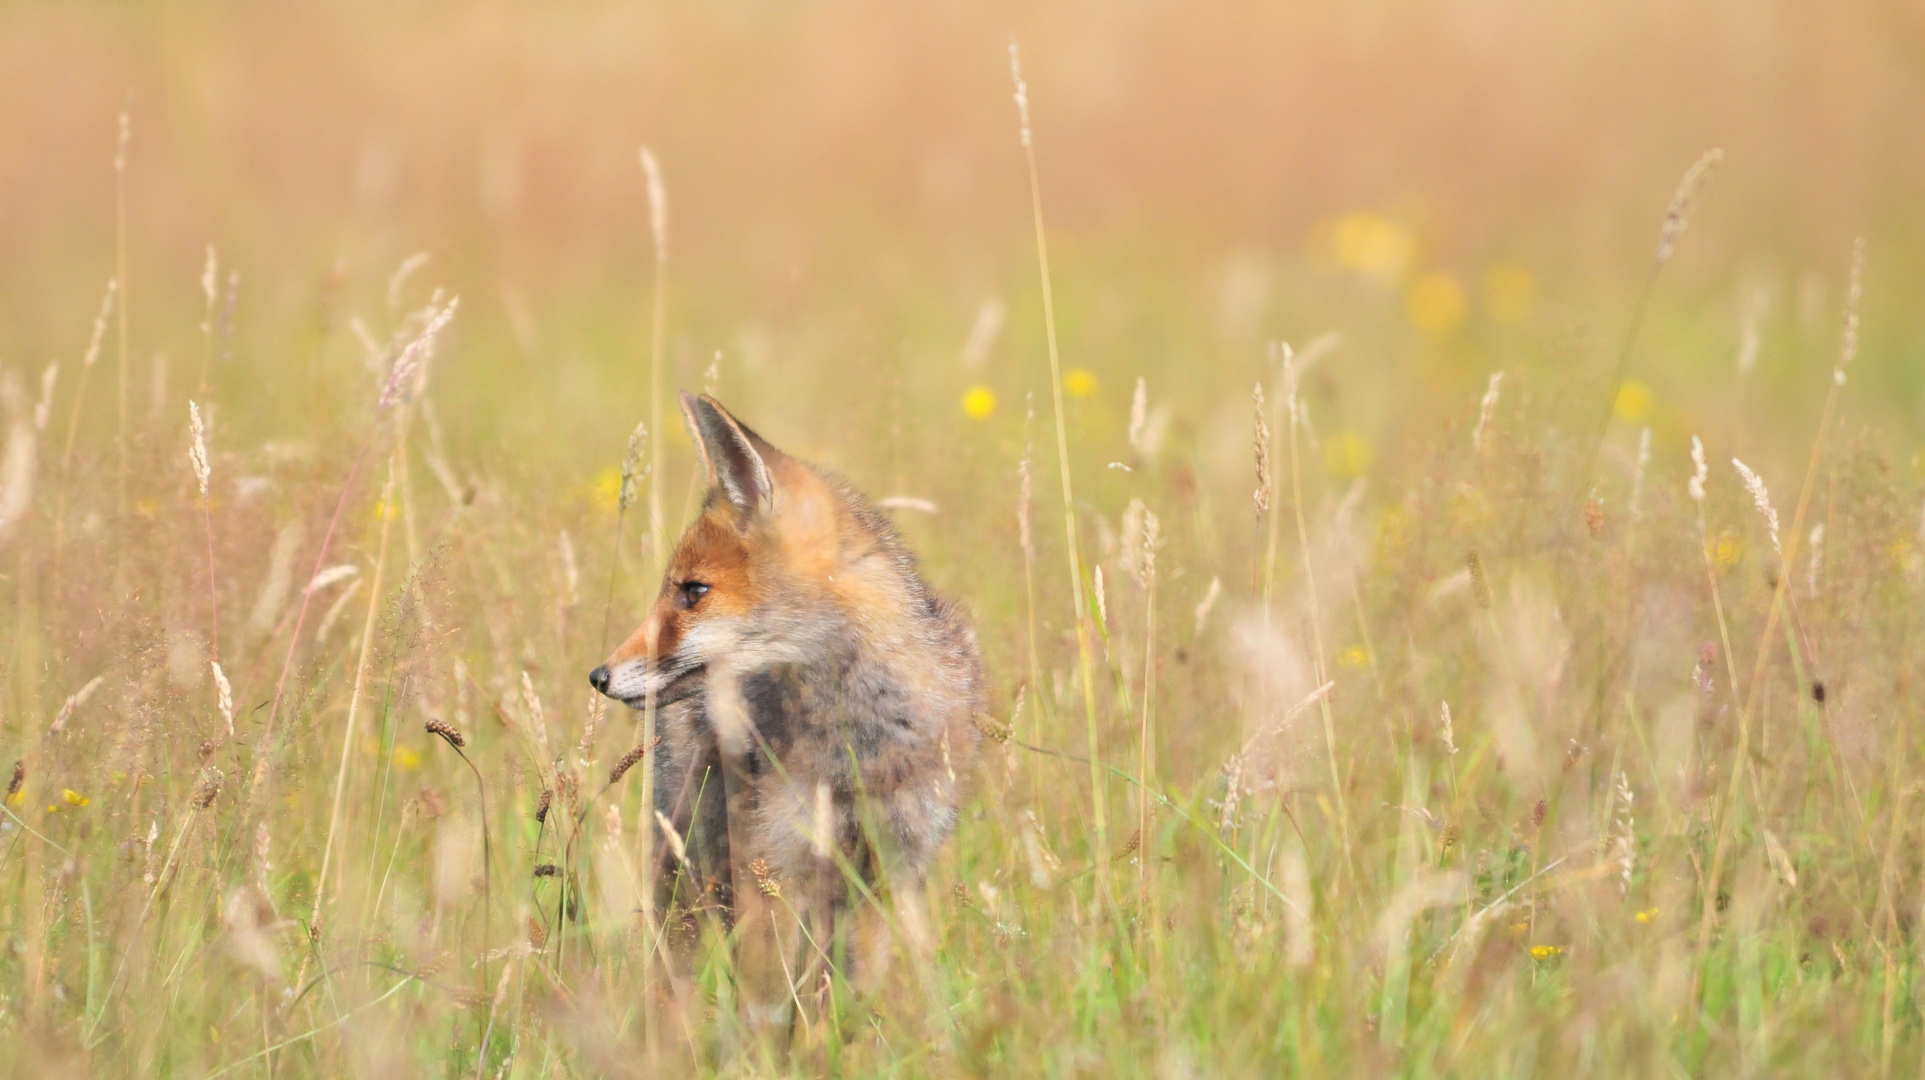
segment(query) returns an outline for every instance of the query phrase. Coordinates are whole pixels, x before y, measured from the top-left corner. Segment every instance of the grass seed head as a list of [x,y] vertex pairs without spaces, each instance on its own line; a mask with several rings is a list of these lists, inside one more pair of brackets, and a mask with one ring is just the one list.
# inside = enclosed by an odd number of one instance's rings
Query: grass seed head
[[1012,39],[1008,47],[1012,80],[1014,87],[1014,99],[1019,115],[1019,129],[1021,145],[1026,148],[1032,147],[1033,138],[1030,117],[1027,87],[1020,68],[1020,55],[1017,43]]
[[1253,443],[1256,482],[1253,497],[1256,516],[1260,522],[1271,506],[1272,488],[1270,446],[1271,439],[1266,416],[1265,398],[1262,383],[1257,381],[1253,389],[1254,412],[1254,436]]
[[204,435],[204,427],[200,410],[197,402],[189,401],[191,442],[189,450],[190,461],[196,478],[200,495],[205,499],[208,494],[211,471],[209,465]]
[[1661,230],[1655,257],[1656,264],[1660,266],[1669,260],[1674,252],[1676,243],[1688,225],[1688,213],[1698,193],[1716,167],[1723,159],[1722,151],[1714,148],[1705,152],[1688,170],[1680,182],[1668,207]]
[[209,768],[192,795],[192,803],[196,809],[204,810],[211,806],[220,793],[224,775],[217,769]]
[[422,331],[400,352],[385,383],[379,399],[379,408],[384,410],[393,405],[413,389],[419,374],[431,357],[437,338],[454,316],[459,304],[457,296],[438,309],[431,305],[425,313],[426,321]]
[[666,261],[668,238],[668,212],[665,185],[659,163],[649,147],[640,147],[640,160],[645,174],[650,212],[651,232],[658,264]]
[[1866,255],[1865,241],[1860,237],[1855,243],[1842,327],[1840,357],[1834,372],[1834,382],[1842,386],[1846,380],[1846,369],[1856,357],[1859,347],[1859,308],[1862,294]]
[[1467,567],[1471,582],[1474,599],[1478,607],[1489,610],[1493,605],[1493,597],[1484,562],[1479,550],[1472,548],[1467,555]]
[[[641,762],[652,747],[648,745],[638,744],[624,754],[611,770],[608,783],[611,786],[617,783],[637,764]],[[654,742],[658,745],[663,739],[659,735]]]
[[621,470],[621,484],[617,510],[625,513],[638,499],[640,481],[648,475],[652,465],[644,461],[647,445],[648,434],[645,423],[638,423],[630,435]]
[[749,867],[755,879],[759,891],[766,897],[777,898],[781,896],[780,883],[766,859],[758,858],[750,862]]
[[1734,456],[1731,463],[1738,472],[1760,515],[1764,520],[1775,551],[1782,554],[1778,514],[1772,503],[1765,483],[1757,473]]
[[440,737],[452,747],[459,749],[466,745],[465,736],[458,730],[447,722],[437,718],[428,719],[424,725],[426,732]]

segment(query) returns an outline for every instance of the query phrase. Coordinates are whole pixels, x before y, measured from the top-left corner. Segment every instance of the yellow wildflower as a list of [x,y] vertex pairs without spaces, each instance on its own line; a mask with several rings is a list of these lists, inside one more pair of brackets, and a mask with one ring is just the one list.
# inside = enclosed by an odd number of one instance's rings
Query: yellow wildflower
[[1360,668],[1366,666],[1369,661],[1368,653],[1360,646],[1353,645],[1340,652],[1337,658],[1338,664],[1343,667]]
[[1535,305],[1537,286],[1531,271],[1521,265],[1513,263],[1499,263],[1488,268],[1482,277],[1481,290],[1485,311],[1493,322],[1506,325],[1519,323],[1529,316]]
[[597,475],[593,487],[593,497],[596,503],[613,507],[618,506],[622,488],[622,479],[620,471],[610,466]]
[[1406,294],[1406,312],[1411,324],[1423,334],[1433,339],[1443,339],[1455,332],[1463,321],[1467,305],[1464,290],[1453,276],[1441,271],[1432,271],[1417,279]]
[[71,806],[78,807],[84,807],[90,804],[89,798],[70,789],[63,789],[61,794],[64,802]]
[[1654,919],[1658,912],[1657,908],[1653,907],[1648,909],[1636,912],[1634,916],[1637,922],[1644,924],[1648,924]]
[[1745,552],[1742,542],[1728,531],[1721,531],[1710,545],[1710,557],[1717,570],[1728,570],[1737,565],[1743,559]]
[[1360,436],[1353,432],[1345,431],[1332,436],[1325,445],[1325,462],[1327,470],[1334,476],[1341,479],[1351,479],[1365,472],[1370,464],[1371,452],[1369,444]]
[[971,419],[980,420],[985,419],[995,412],[997,400],[993,391],[989,387],[977,385],[968,389],[961,399],[961,408],[965,415]]
[[1640,424],[1646,421],[1650,415],[1654,399],[1651,389],[1645,384],[1635,381],[1626,381],[1620,386],[1614,405],[1614,415],[1626,424]]
[[1345,267],[1389,284],[1401,280],[1414,260],[1416,244],[1411,234],[1396,224],[1378,215],[1360,211],[1348,214],[1337,221],[1331,233],[1332,246],[1339,262]]
[[1086,369],[1074,368],[1063,375],[1063,389],[1072,397],[1085,398],[1093,395],[1097,388],[1097,381],[1094,375]]
[[1564,950],[1557,945],[1544,944],[1533,946],[1530,951],[1533,958],[1540,961],[1550,959],[1562,955]]

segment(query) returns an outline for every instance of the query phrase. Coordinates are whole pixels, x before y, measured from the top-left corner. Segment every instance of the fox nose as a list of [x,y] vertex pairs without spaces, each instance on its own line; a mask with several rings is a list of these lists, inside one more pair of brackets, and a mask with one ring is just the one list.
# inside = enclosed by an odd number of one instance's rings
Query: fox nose
[[590,686],[599,692],[606,693],[610,683],[610,677],[607,667],[603,665],[595,668],[589,674]]

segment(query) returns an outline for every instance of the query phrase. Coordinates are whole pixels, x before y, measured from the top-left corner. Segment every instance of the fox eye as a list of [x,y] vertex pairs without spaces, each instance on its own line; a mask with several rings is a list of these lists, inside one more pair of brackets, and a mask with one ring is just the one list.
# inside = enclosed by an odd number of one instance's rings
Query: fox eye
[[692,608],[711,589],[708,584],[695,581],[685,581],[680,585],[681,597],[681,607],[686,608]]

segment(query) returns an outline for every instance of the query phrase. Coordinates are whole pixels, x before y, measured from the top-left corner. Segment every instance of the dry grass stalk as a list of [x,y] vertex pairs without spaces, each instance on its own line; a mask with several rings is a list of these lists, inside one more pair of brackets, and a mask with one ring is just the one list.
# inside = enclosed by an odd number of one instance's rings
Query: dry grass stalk
[[[208,572],[208,584],[210,604],[210,646],[214,660],[218,661],[220,655],[220,640],[218,590],[214,553],[209,492],[211,473],[205,438],[205,428],[198,403],[190,401],[190,461],[201,498]],[[209,272],[212,272],[212,247],[209,251]],[[231,718],[228,725],[228,735],[232,735]]]
[[0,453],[0,541],[4,541],[16,530],[31,506],[37,469],[38,433],[32,409],[26,399],[17,372],[8,370],[0,373],[0,410],[6,416],[7,430],[4,453]]
[[[1034,235],[1038,261],[1063,504],[1067,554],[1078,647],[1080,687],[1085,713],[1091,787],[1093,848],[1097,851],[1108,850],[1108,811],[1094,687],[1093,657],[1088,625],[1089,607],[1085,593],[1063,399],[1063,383],[1045,225],[1029,110],[1027,86],[1021,72],[1019,50],[1013,39],[1008,49],[1029,183]],[[1097,875],[1098,888],[1105,901],[1112,895],[1107,870],[1099,860]]]
[[[652,287],[649,424],[656,433],[662,431],[663,413],[662,365],[664,361],[666,301],[666,268],[668,253],[668,212],[665,185],[659,163],[651,150],[644,145],[639,152],[646,179],[655,261]],[[659,574],[667,556],[660,491],[661,470],[657,468],[651,471],[650,494],[650,539],[654,573]],[[659,460],[659,444],[655,454]]]
[[1612,373],[1594,437],[1590,441],[1573,497],[1579,503],[1590,494],[1591,477],[1604,441],[1608,434],[1633,350],[1662,267],[1668,262],[1686,226],[1688,211],[1711,171],[1724,158],[1721,150],[1711,149],[1701,156],[1682,178],[1667,209],[1653,262],[1638,293],[1622,346]]
[[[1783,616],[1792,574],[1780,571],[1758,640],[1753,671],[1739,720],[1739,733],[1724,800],[1718,808],[1718,823],[1702,901],[1698,939],[1698,955],[1701,961],[1708,957],[1717,911],[1717,900],[1736,815],[1741,778],[1746,774],[1751,752],[1752,725],[1759,705],[1760,692],[1774,637]],[[1857,305],[1862,294],[1862,283],[1848,292],[1839,363],[1834,370],[1790,526],[1788,543],[1780,552],[1783,566],[1794,565],[1800,539],[1844,383],[1838,376],[1848,358],[1854,358],[1858,345]],[[1862,277],[1863,240],[1854,244],[1854,277]],[[1693,998],[1703,987],[1702,968],[1693,984]]]
[[[380,395],[378,408],[384,411],[410,392],[424,372],[437,336],[451,320],[459,301],[457,297],[439,309],[429,306],[422,330],[400,353]],[[254,803],[267,776],[270,753],[280,709],[313,594],[304,590],[263,730],[253,775],[249,785],[249,805]],[[310,575],[310,580],[319,575],[324,567],[348,500],[377,432],[371,429],[357,453],[341,491]],[[379,594],[378,587],[371,591],[371,608]],[[383,505],[390,501],[384,494]]]
[[[1303,567],[1313,650],[1312,665],[1316,682],[1328,690],[1320,607],[1304,509],[1301,456],[1299,450],[1299,430],[1305,410],[1298,394],[1298,375],[1289,346],[1284,344],[1281,351],[1285,393],[1285,405],[1289,420],[1288,438],[1293,506],[1301,563]],[[1326,749],[1345,864],[1354,884],[1356,879],[1343,779],[1338,763],[1334,718],[1327,693],[1320,693],[1317,702],[1323,723]]]
[[[1034,573],[1035,553],[1031,526],[1033,441],[1031,434],[1034,419],[1033,398],[1026,398],[1024,453],[1018,464],[1018,494],[1016,510],[1019,545],[1023,555],[1028,684],[1040,686],[1040,667],[1037,639]],[[1030,737],[1037,737],[1033,729]]]
[[[1138,820],[1135,838],[1146,842],[1150,836],[1151,789],[1157,787],[1154,720],[1153,706],[1156,689],[1156,553],[1160,538],[1160,521],[1154,513],[1146,510],[1142,514],[1143,530],[1141,557],[1142,586],[1145,599],[1145,636],[1142,702],[1139,725],[1138,788]],[[1147,869],[1150,860],[1147,855],[1138,861],[1139,872],[1138,889],[1140,896],[1149,897]],[[1153,928],[1156,924],[1153,912],[1150,924]]]
[[1193,611],[1193,639],[1201,639],[1209,616],[1222,591],[1220,576],[1212,576],[1203,596]]
[[202,357],[196,388],[196,395],[207,395],[213,359],[216,347],[216,313],[219,300],[219,284],[218,261],[215,247],[209,243],[200,283],[204,299],[203,319],[200,325],[203,341]]
[[118,421],[116,446],[118,458],[116,584],[116,592],[124,592],[126,563],[129,466],[129,382],[128,301],[129,297],[127,188],[128,154],[131,137],[131,89],[128,103],[120,112],[115,156],[116,278],[121,292],[115,311],[118,343],[117,373],[118,377],[117,411]]

